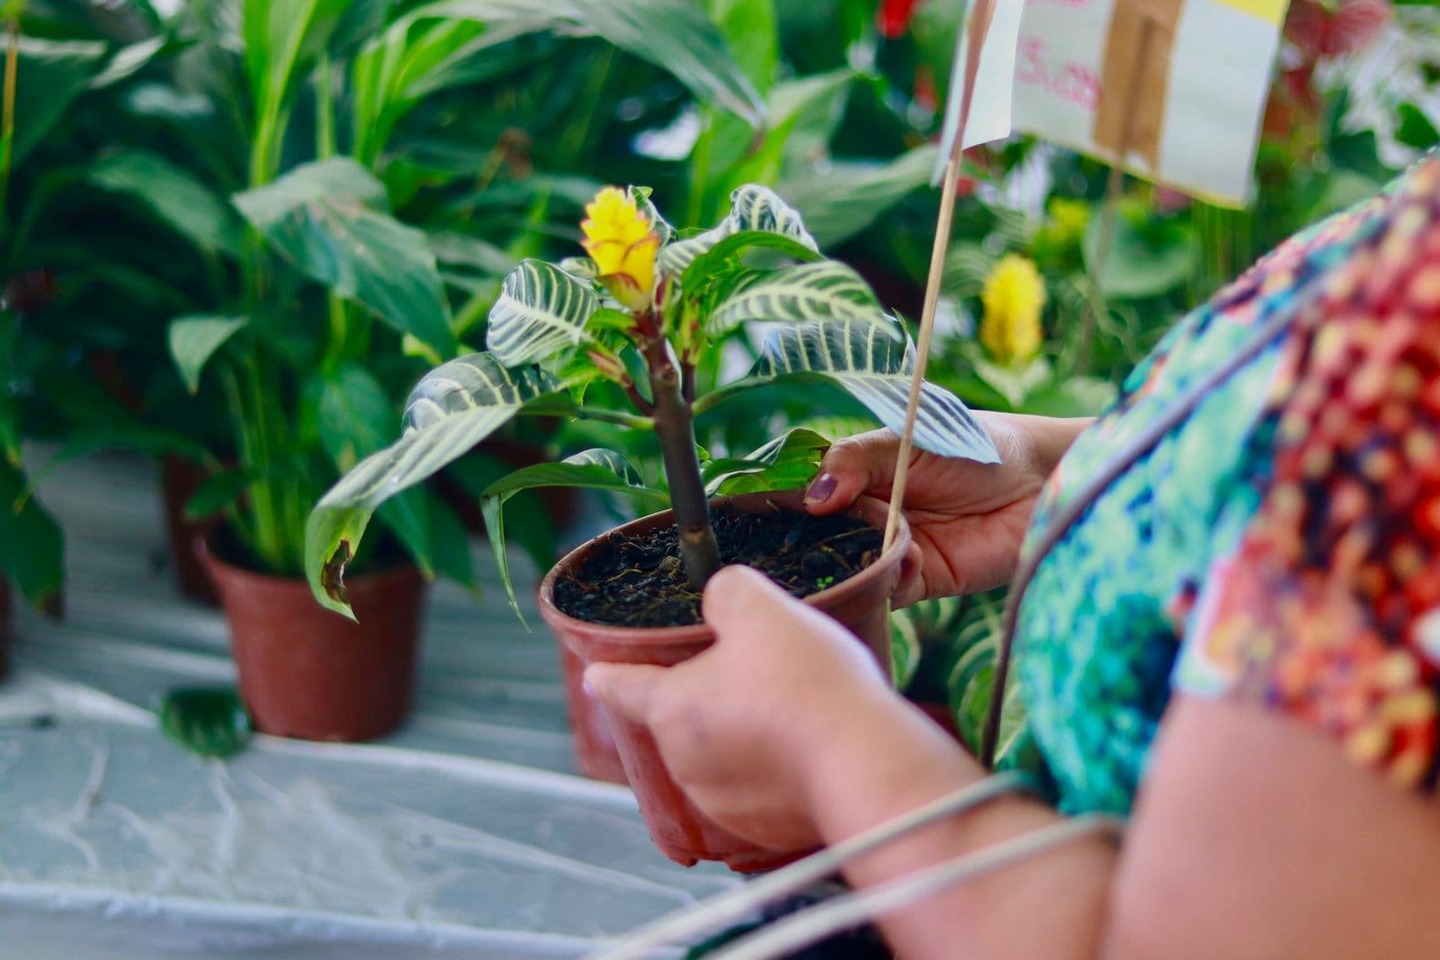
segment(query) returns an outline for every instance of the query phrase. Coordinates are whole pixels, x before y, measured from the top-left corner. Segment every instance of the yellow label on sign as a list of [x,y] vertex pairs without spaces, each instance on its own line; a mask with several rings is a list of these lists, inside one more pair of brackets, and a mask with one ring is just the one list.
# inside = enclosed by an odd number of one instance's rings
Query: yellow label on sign
[[1290,0],[1213,0],[1213,1],[1254,16],[1266,22],[1279,25],[1282,21]]

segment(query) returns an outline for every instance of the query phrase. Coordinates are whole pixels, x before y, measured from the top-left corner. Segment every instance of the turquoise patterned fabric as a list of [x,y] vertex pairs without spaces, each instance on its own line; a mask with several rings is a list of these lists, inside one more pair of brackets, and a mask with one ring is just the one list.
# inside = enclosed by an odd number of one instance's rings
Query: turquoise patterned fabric
[[[1288,333],[1203,399],[1186,419],[1107,487],[1042,561],[1025,595],[1016,624],[1016,673],[1024,688],[1030,728],[1056,787],[1061,811],[1128,813],[1144,773],[1149,749],[1170,696],[1172,675],[1195,605],[1213,561],[1234,551],[1261,505],[1275,448],[1272,395]],[[1042,495],[1025,548],[1032,552],[1059,508],[1130,439],[1164,415],[1180,395],[1230,357],[1276,312],[1295,309],[1297,293],[1341,264],[1378,228],[1386,200],[1382,197],[1298,235],[1181,323],[1127,380],[1113,408],[1075,442]]]

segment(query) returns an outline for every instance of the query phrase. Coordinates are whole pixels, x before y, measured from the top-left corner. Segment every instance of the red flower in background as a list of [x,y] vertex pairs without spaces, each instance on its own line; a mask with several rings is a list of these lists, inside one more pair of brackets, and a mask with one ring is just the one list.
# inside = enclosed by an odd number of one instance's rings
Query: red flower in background
[[1308,64],[1322,58],[1337,56],[1363,50],[1392,18],[1391,0],[1296,0],[1292,0],[1284,28],[1284,37],[1292,43]]
[[903,36],[907,30],[916,8],[923,0],[884,0],[878,15],[878,28],[884,37],[894,39]]

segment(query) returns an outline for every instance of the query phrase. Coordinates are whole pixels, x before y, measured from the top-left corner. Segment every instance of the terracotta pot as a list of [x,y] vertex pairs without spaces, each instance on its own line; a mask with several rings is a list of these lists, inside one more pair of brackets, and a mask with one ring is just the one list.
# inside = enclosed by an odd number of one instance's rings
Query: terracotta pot
[[205,565],[200,558],[200,547],[204,537],[217,523],[218,517],[190,521],[184,514],[184,507],[207,478],[205,470],[192,462],[173,455],[165,455],[161,460],[161,483],[169,553],[178,589],[187,597],[211,606],[219,606],[219,597]]
[[407,717],[411,706],[426,583],[413,565],[347,579],[346,583],[358,623],[319,606],[304,579],[267,576],[234,566],[215,555],[210,538],[200,553],[218,590],[231,631],[231,650],[236,664],[241,695],[257,730],[276,735],[322,741],[361,741],[379,737],[396,729]]
[[0,576],[0,679],[4,678],[9,672],[10,651],[12,643],[13,619],[11,595],[8,583],[4,578]]
[[568,721],[573,737],[573,749],[578,770],[586,777],[623,785],[629,784],[609,720],[596,699],[583,689],[584,661],[562,643],[559,647],[567,704]]
[[[669,775],[648,729],[613,715],[601,706],[600,710],[612,730],[626,775],[655,844],[670,858],[688,867],[701,860],[721,860],[736,871],[748,872],[771,869],[798,858],[809,851],[777,851],[760,848],[714,823],[691,804]],[[704,624],[672,628],[632,628],[583,622],[562,613],[554,604],[554,587],[559,577],[584,564],[596,552],[605,549],[611,536],[642,534],[674,523],[669,510],[627,524],[576,548],[551,569],[540,586],[540,611],[565,647],[583,663],[610,662],[671,666],[698,654],[713,642],[713,632]],[[893,548],[864,571],[805,600],[848,626],[867,647],[888,676],[890,669],[890,633],[887,616],[888,601],[900,579],[902,563],[910,542],[909,528],[903,524]],[[789,492],[750,494],[717,501],[745,511],[802,510],[802,492]],[[883,530],[886,506],[868,497],[855,506],[855,514]]]

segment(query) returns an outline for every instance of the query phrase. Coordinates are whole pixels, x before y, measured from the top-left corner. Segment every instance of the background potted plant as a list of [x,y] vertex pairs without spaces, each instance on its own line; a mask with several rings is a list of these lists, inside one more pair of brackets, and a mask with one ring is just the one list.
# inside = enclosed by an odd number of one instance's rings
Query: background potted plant
[[[332,609],[348,611],[343,575],[374,511],[519,414],[562,415],[653,431],[663,454],[664,480],[650,483],[616,451],[593,448],[555,463],[526,468],[488,487],[482,506],[493,534],[503,531],[503,503],[514,492],[539,485],[572,484],[667,499],[672,510],[631,523],[578,549],[553,568],[541,588],[542,613],[578,660],[612,659],[674,663],[702,649],[711,639],[698,618],[699,592],[710,573],[739,556],[844,618],[888,667],[889,647],[883,602],[897,581],[905,542],[879,556],[883,510],[873,501],[838,529],[799,511],[799,494],[756,494],[712,506],[707,498],[741,488],[765,490],[769,479],[810,471],[827,444],[811,430],[794,429],[743,457],[711,457],[694,444],[694,419],[746,390],[789,379],[828,384],[853,397],[886,425],[901,428],[914,358],[909,338],[851,267],[822,258],[797,213],[766,187],[746,186],[735,191],[730,213],[717,227],[688,238],[677,237],[641,189],[605,188],[587,208],[584,245],[590,256],[553,264],[527,259],[507,278],[486,330],[489,350],[446,363],[422,379],[407,404],[408,431],[400,440],[358,464],[323,498],[309,519],[305,561],[317,599]],[[760,869],[778,860],[707,822],[683,803],[642,729],[622,723],[614,728],[626,771],[658,845],[679,862],[721,858],[737,869]],[[996,456],[988,438],[957,398],[927,383],[915,439],[925,450],[992,461]],[[729,332],[767,320],[778,325],[747,374],[700,395],[696,372]],[[741,543],[761,539],[762,520],[780,521],[773,555],[741,555]],[[498,562],[514,600],[501,537],[492,535]],[[621,599],[615,608],[593,613],[592,602]]]
[[[389,681],[359,682],[351,640],[340,664],[318,667],[310,679],[333,692],[339,713],[325,721],[283,715],[291,705],[311,711],[325,693],[296,694],[294,666],[280,669],[290,685],[275,695],[263,694],[240,620],[247,610],[265,612],[256,635],[270,653],[295,655],[299,638],[280,634],[281,625],[314,613],[350,628],[281,582],[299,574],[303,518],[328,482],[385,441],[382,428],[421,369],[461,352],[460,338],[477,334],[515,255],[544,242],[550,210],[575,189],[556,176],[531,176],[533,162],[571,163],[593,145],[598,96],[607,84],[540,83],[556,64],[591,72],[618,48],[669,67],[686,85],[749,117],[758,106],[712,25],[689,4],[656,0],[666,31],[644,31],[629,5],[610,2],[538,10],[488,3],[358,4],[335,0],[289,2],[202,0],[180,10],[167,28],[176,44],[169,72],[128,103],[140,122],[132,147],[107,153],[100,186],[134,201],[191,248],[180,255],[202,281],[186,288],[164,337],[184,385],[223,397],[227,438],[209,435],[201,461],[212,474],[188,503],[190,514],[224,513],[225,527],[209,557],[212,569],[249,568],[226,591],[243,694],[262,730],[321,738],[377,736],[400,721],[409,695],[413,651],[374,668]],[[468,545],[449,508],[426,488],[393,499],[381,513],[390,537],[371,543],[371,563],[412,558],[421,569],[472,583]],[[531,105],[541,88],[556,94],[546,116],[563,118],[552,146],[505,127],[503,104]],[[277,599],[241,601],[240,586],[282,590],[302,601],[294,616],[276,613]],[[352,703],[356,691],[388,692],[390,705]],[[580,57],[555,58],[552,47],[566,41],[582,48]],[[409,599],[386,607],[418,616],[419,601]],[[508,239],[514,253],[491,242],[484,228]],[[561,33],[597,33],[601,39],[559,40]],[[417,591],[418,576],[399,577]]]

